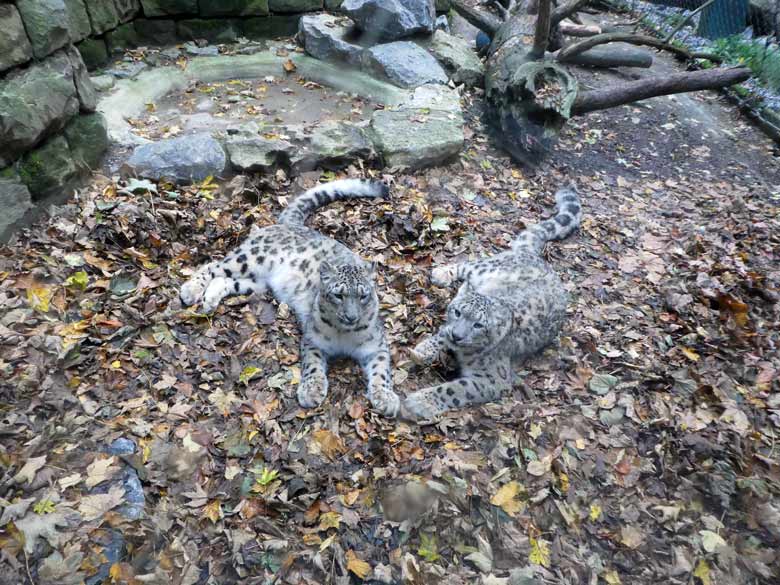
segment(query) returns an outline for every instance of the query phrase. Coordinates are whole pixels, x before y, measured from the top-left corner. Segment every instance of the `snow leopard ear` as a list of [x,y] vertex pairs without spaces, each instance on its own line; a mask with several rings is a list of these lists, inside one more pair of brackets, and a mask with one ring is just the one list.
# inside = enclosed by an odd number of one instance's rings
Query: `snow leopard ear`
[[330,284],[332,281],[335,273],[335,269],[332,264],[326,261],[323,261],[320,266],[319,272],[320,276],[320,280],[321,284],[326,285]]
[[376,261],[364,261],[364,267],[365,271],[369,278],[373,279],[376,275],[377,263]]

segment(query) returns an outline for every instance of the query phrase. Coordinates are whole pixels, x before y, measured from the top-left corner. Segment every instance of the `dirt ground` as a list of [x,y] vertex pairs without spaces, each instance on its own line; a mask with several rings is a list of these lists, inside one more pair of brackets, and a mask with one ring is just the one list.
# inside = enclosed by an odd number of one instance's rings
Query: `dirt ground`
[[[499,403],[452,413],[424,427],[383,418],[370,411],[356,365],[336,364],[330,373],[331,393],[322,408],[305,412],[295,401],[299,331],[287,308],[268,298],[231,297],[211,318],[180,306],[177,290],[193,267],[234,247],[253,223],[272,224],[286,199],[321,177],[316,172],[290,182],[284,177],[243,179],[130,194],[123,183],[100,177],[60,214],[19,235],[17,242],[0,249],[0,369],[2,373],[0,583],[75,583],[98,574],[114,583],[243,583],[580,584],[767,584],[780,580],[778,283],[780,279],[780,185],[776,148],[716,93],[656,99],[575,119],[548,160],[534,171],[517,167],[496,147],[482,123],[480,95],[466,95],[467,145],[459,159],[444,167],[396,176],[392,202],[335,205],[317,214],[312,225],[380,264],[379,288],[393,354],[395,386],[401,395],[444,378],[447,371],[412,366],[404,350],[438,326],[451,293],[427,284],[431,265],[505,250],[516,232],[551,213],[555,188],[573,181],[581,194],[585,215],[578,234],[545,250],[572,295],[569,315],[558,345],[517,368],[516,388]],[[135,470],[145,495],[145,515],[132,521],[124,513],[127,470]],[[104,455],[105,446],[121,436],[138,445],[132,455]],[[581,71],[585,85],[617,81],[628,74]],[[379,173],[351,167],[349,175]]]

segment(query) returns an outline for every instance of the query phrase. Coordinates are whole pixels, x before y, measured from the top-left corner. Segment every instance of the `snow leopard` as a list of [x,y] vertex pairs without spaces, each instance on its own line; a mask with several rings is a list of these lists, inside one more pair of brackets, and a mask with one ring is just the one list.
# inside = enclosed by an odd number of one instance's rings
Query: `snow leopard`
[[389,185],[380,181],[345,179],[319,185],[298,196],[281,214],[277,224],[261,228],[254,226],[246,240],[224,258],[202,266],[181,288],[180,297],[183,304],[189,306],[201,300],[204,313],[212,313],[224,297],[235,294],[261,294],[269,289],[276,299],[290,307],[301,326],[301,379],[297,391],[298,403],[305,408],[313,408],[323,403],[328,393],[327,359],[337,357],[351,357],[361,365],[368,382],[367,396],[372,406],[385,416],[395,417],[401,402],[392,387],[390,353],[385,338],[375,283],[376,265],[363,260],[344,245],[304,225],[308,216],[318,208],[335,201],[356,198],[389,199]]
[[567,187],[556,192],[557,213],[554,217],[529,227],[516,238],[509,250],[494,256],[473,261],[434,268],[431,274],[432,285],[447,287],[461,283],[456,295],[447,308],[445,322],[433,336],[423,340],[410,353],[412,360],[421,365],[432,365],[441,357],[452,355],[457,363],[460,375],[456,379],[411,393],[402,403],[402,414],[411,419],[428,419],[454,408],[495,401],[512,386],[512,360],[524,360],[540,351],[554,341],[563,325],[568,299],[568,295],[558,275],[540,254],[548,241],[566,238],[580,225],[582,213],[579,198],[574,187]]

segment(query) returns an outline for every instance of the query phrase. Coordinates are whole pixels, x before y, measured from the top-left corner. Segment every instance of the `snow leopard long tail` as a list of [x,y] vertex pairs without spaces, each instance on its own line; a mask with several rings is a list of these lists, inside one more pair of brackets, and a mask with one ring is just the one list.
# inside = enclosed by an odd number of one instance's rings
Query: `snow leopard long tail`
[[577,229],[581,222],[582,216],[582,210],[578,194],[573,186],[560,189],[556,192],[557,214],[551,218],[530,226],[519,235],[512,244],[513,251],[529,251],[533,253],[540,253],[548,241],[564,239]]
[[342,179],[318,185],[295,198],[281,214],[278,220],[279,224],[294,225],[303,225],[310,215],[318,209],[336,201],[360,198],[387,198],[389,194],[389,186],[381,181],[357,179]]

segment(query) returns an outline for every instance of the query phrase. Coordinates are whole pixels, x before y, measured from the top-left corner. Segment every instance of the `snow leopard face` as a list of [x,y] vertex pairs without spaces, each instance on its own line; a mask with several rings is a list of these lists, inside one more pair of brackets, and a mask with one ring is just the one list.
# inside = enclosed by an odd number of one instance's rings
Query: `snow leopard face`
[[320,280],[319,309],[321,318],[326,324],[350,331],[358,331],[367,328],[377,316],[378,308],[378,299],[374,283],[375,273],[374,263],[358,265],[353,264],[333,265],[324,261],[320,267]]
[[512,312],[505,304],[483,295],[476,293],[469,285],[465,285],[448,307],[446,321],[442,329],[445,342],[453,351],[471,354],[478,354],[492,349],[507,335],[510,330],[512,322]]

